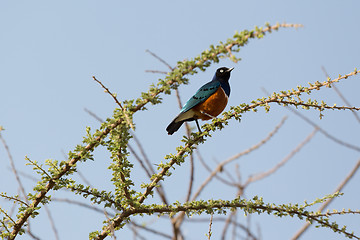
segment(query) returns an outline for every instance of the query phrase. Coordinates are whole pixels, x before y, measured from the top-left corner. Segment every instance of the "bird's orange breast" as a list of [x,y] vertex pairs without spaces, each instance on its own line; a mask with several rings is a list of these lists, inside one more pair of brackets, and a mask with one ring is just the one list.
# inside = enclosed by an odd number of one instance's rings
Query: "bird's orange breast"
[[228,98],[224,91],[220,86],[219,89],[207,99],[203,102],[193,108],[193,109],[196,113],[197,118],[204,120],[208,120],[219,115],[224,109],[226,107],[228,100]]

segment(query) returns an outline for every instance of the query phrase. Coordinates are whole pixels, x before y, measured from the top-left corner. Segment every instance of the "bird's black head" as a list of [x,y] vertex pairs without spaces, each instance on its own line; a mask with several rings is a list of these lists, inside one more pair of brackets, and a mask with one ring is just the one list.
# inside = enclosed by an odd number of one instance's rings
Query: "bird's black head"
[[230,77],[230,72],[235,68],[220,67],[222,68],[218,68],[215,75],[218,80],[223,80],[228,81]]

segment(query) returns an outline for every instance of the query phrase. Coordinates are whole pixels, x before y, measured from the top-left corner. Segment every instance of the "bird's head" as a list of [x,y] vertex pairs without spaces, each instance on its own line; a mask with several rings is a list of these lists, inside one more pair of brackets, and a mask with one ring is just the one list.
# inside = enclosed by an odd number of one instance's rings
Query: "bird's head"
[[235,68],[220,67],[222,68],[218,68],[215,74],[215,77],[219,80],[223,80],[228,81],[230,77],[230,72]]

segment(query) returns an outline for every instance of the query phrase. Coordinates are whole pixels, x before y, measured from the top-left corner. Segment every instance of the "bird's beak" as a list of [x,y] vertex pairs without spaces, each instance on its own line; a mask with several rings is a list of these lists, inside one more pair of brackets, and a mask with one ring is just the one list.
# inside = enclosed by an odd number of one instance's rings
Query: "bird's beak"
[[233,66],[231,69],[230,67],[227,71],[227,72],[231,72],[234,68]]

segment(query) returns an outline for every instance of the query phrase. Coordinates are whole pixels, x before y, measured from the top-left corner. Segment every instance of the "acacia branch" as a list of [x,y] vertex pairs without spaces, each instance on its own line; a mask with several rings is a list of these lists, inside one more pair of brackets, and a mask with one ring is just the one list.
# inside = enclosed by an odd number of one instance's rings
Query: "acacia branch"
[[[238,198],[232,201],[216,200],[189,202],[182,205],[177,204],[165,206],[143,206],[136,209],[132,209],[126,210],[121,214],[122,218],[126,218],[132,215],[139,214],[152,214],[156,213],[161,214],[171,214],[183,211],[189,213],[195,213],[199,214],[205,211],[210,214],[219,211],[223,212],[226,209],[242,209],[246,214],[253,213],[264,213],[273,214],[279,216],[295,216],[301,219],[305,218],[307,221],[316,222],[322,226],[329,228],[336,232],[342,233],[349,237],[360,239],[359,237],[352,233],[350,233],[343,229],[340,229],[329,221],[328,219],[323,217],[323,214],[315,212],[306,211],[304,207],[297,207],[297,205],[281,205],[277,206],[273,204],[265,204],[261,199],[255,198],[252,200],[247,200]],[[104,238],[95,238],[99,240]],[[334,197],[335,195],[329,197]]]
[[[337,85],[333,84],[332,87],[338,95],[343,101],[347,106],[351,106],[350,102],[349,102],[336,86]],[[359,123],[360,123],[360,118],[358,114],[354,111],[351,112],[355,115],[354,116]],[[323,71],[327,78],[329,78],[330,77],[327,72],[324,66],[321,67]]]
[[57,180],[63,176],[74,166],[75,166],[78,161],[81,160],[86,153],[93,151],[97,144],[104,139],[111,130],[115,128],[123,122],[123,119],[119,119],[108,127],[97,137],[92,142],[85,146],[83,150],[77,153],[76,156],[69,161],[65,163],[65,165],[58,174],[57,174],[50,179],[42,191],[38,193],[28,209],[16,222],[13,227],[13,229],[11,233],[10,240],[14,239],[19,232],[21,228],[37,207],[42,201],[45,197],[48,192],[55,186]]

